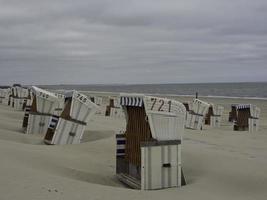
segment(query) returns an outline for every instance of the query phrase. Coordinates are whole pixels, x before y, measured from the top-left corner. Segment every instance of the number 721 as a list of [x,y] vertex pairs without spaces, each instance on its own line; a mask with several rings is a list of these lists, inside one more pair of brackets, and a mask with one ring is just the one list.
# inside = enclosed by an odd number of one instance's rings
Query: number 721
[[[157,101],[158,100],[159,104],[160,104],[158,108],[155,110],[160,111],[164,111],[163,108],[163,107],[165,103],[166,102],[162,99],[159,100],[156,98],[151,98],[152,104],[151,109],[149,110],[151,110],[155,109],[155,105]],[[168,112],[171,112],[171,100],[170,100],[166,103],[168,103]]]

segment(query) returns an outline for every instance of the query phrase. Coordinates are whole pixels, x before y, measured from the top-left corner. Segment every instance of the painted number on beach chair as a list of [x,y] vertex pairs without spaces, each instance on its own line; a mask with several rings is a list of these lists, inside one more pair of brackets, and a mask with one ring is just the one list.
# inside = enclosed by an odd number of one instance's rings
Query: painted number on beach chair
[[87,98],[82,95],[78,93],[77,92],[76,98],[80,100],[81,102],[85,103],[87,100]]
[[49,95],[42,92],[40,92],[39,95],[40,96],[44,98],[49,98]]
[[157,102],[157,98],[151,98],[152,104],[152,105],[150,110],[155,110],[160,111],[171,112],[171,100],[167,102],[168,104],[168,109],[167,111],[163,109],[167,107],[163,107],[165,103],[166,102],[162,99],[158,100],[159,104],[159,107],[157,108],[155,108],[155,106]]

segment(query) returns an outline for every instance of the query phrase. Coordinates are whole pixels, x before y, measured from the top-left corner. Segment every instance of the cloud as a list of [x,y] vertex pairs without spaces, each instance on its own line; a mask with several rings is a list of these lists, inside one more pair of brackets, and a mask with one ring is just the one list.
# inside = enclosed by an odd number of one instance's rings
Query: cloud
[[267,42],[267,29],[265,25],[267,18],[267,2],[263,0],[237,0],[233,1],[227,0],[146,0],[142,1],[108,0],[75,1],[71,0],[0,0],[0,84],[10,84],[15,81],[27,84],[87,83],[145,83],[233,81],[261,81],[267,79]]

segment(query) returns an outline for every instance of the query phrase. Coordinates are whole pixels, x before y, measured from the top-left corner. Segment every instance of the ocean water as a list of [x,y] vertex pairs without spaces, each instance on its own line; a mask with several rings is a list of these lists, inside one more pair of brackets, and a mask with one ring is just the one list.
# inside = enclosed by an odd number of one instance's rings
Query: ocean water
[[181,84],[149,84],[127,85],[51,85],[41,86],[50,89],[62,89],[71,90],[73,89],[87,91],[93,91],[116,92],[121,92],[140,93],[153,94],[176,95],[190,95],[194,96],[197,92],[199,96],[237,97],[263,98],[267,98],[267,82],[257,83],[203,83]]

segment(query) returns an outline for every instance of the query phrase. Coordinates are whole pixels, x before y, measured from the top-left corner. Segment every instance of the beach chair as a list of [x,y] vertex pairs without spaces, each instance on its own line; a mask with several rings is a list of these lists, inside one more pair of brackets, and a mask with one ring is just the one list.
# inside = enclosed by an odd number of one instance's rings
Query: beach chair
[[25,103],[27,100],[29,96],[29,92],[28,88],[21,87],[20,85],[16,85],[12,87],[12,104],[11,104],[14,109],[17,110],[24,110],[25,104]]
[[[48,126],[50,119],[54,114],[55,109],[59,100],[57,96],[53,93],[34,86],[32,88],[34,95],[32,104],[30,110],[31,111],[27,110],[27,112],[29,112],[28,120],[26,132],[28,134],[43,134],[43,135],[47,132]],[[26,115],[26,110],[25,113]]]
[[210,106],[211,105],[207,103],[198,99],[194,99],[192,105],[192,110],[187,111],[186,118],[186,123],[185,127],[190,129],[201,130],[203,130],[202,129],[204,122],[204,118],[207,113]]
[[259,126],[259,122],[260,108],[257,107],[257,106],[249,104],[239,104],[235,106],[236,108],[236,120],[232,122],[234,122],[234,124],[233,129],[236,131],[249,131],[251,132],[258,131]]
[[53,116],[50,120],[48,129],[45,136],[44,141],[47,144],[76,144],[80,143],[86,126],[88,122],[92,117],[95,113],[98,108],[98,106],[92,102],[91,102],[89,98],[82,94],[76,91],[66,94],[66,101],[64,109],[60,116],[60,117]]
[[28,124],[29,116],[31,109],[33,101],[33,97],[34,97],[32,89],[29,88],[28,91],[29,89],[29,93],[28,97],[25,102],[23,106],[24,111],[24,115],[23,120],[22,127],[24,130],[28,130],[27,129]]
[[120,105],[119,98],[117,97],[110,97],[110,100],[109,105],[106,106],[106,116],[109,116],[113,118],[124,118],[124,115],[122,109]]
[[108,106],[104,104],[104,97],[96,96],[90,96],[90,100],[94,103],[99,106],[97,112],[95,113],[96,115],[105,116],[106,114],[106,106]]
[[210,104],[208,111],[205,117],[205,124],[210,125],[212,127],[220,127],[221,123],[222,113],[223,115],[224,108],[223,106]]
[[239,104],[232,104],[231,107],[231,111],[229,112],[229,116],[228,120],[229,122],[233,122],[237,120],[237,111],[236,106]]
[[0,103],[3,104],[3,100],[5,97],[5,89],[0,88]]
[[121,94],[120,102],[126,117],[126,131],[122,134],[117,134],[116,137],[117,144],[116,159],[116,174],[119,180],[133,188],[145,190],[161,189],[171,187],[179,187],[186,183],[183,175],[181,165],[181,144],[184,127],[186,110],[182,103],[172,100],[135,94]]
[[9,95],[10,97],[11,92],[10,88],[4,88],[0,89],[0,103],[4,105],[8,105],[9,99]]

